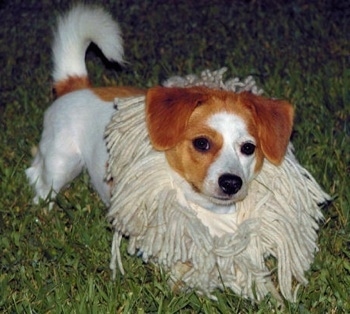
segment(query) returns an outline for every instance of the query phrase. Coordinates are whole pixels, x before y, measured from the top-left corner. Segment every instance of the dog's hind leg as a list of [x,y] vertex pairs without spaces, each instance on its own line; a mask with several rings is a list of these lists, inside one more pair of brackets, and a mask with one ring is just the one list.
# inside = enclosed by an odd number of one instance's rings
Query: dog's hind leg
[[34,203],[38,203],[40,199],[54,198],[59,191],[76,177],[82,170],[84,165],[79,153],[72,150],[72,147],[60,141],[61,146],[55,145],[57,147],[49,147],[54,145],[53,142],[45,143],[45,145],[41,144],[30,168],[26,169],[26,175],[31,185],[34,186],[35,192]]

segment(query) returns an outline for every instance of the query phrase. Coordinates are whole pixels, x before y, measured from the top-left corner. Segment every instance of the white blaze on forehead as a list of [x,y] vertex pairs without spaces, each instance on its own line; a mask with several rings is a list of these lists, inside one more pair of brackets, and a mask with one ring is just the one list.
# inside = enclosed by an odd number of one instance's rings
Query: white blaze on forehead
[[224,146],[228,145],[232,145],[237,142],[241,143],[245,141],[254,141],[253,137],[249,134],[245,120],[241,117],[237,115],[230,113],[224,112],[215,114],[210,117],[208,121],[208,125],[222,135],[224,142]]

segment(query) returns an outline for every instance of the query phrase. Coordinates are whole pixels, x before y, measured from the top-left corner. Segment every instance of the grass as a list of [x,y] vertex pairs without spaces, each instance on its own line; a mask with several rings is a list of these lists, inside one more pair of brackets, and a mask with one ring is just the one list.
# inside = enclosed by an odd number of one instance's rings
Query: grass
[[315,177],[324,189],[334,197],[334,202],[324,210],[325,219],[319,233],[319,250],[308,274],[309,286],[299,288],[297,303],[286,303],[283,311],[279,309],[273,299],[267,298],[258,305],[242,299],[229,291],[216,291],[219,301],[215,302],[194,293],[173,295],[166,284],[166,275],[152,265],[144,264],[137,258],[126,255],[124,242],[123,257],[126,277],[117,276],[116,282],[110,281],[109,254],[112,233],[105,219],[106,210],[89,185],[87,175],[82,175],[58,198],[53,210],[48,213],[45,203],[35,207],[31,202],[32,192],[25,179],[24,171],[31,161],[30,149],[38,142],[42,128],[43,113],[52,100],[50,78],[51,65],[50,54],[51,30],[57,14],[69,7],[71,1],[5,1],[0,4],[1,28],[0,32],[1,86],[0,110],[1,140],[0,176],[0,311],[6,313],[262,313],[282,311],[288,313],[345,313],[350,311],[349,293],[350,289],[350,76],[350,8],[346,1],[319,1],[315,4],[300,0],[292,1],[203,1],[103,1],[105,6],[118,18],[124,33],[127,66],[122,69],[103,62],[93,49],[87,54],[87,64],[95,85],[124,84],[147,87],[157,84],[171,75],[197,73],[206,68],[213,70],[226,65],[229,69],[228,77],[253,75],[269,96],[288,99],[295,105],[296,115],[293,139],[298,159]]

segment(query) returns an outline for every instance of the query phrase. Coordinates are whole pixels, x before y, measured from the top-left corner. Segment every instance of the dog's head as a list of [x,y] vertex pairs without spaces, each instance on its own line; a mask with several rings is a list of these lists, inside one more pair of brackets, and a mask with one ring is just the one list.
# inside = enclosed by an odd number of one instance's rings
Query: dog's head
[[221,90],[215,90],[203,87],[177,88],[156,87],[149,90],[146,97],[146,115],[148,131],[152,145],[156,150],[164,151],[170,167],[188,183],[187,190],[185,194],[188,199],[210,210],[221,213],[233,212],[235,203],[244,199],[247,195],[249,184],[261,169],[265,158],[275,165],[280,164],[284,157],[292,130],[293,120],[293,107],[285,101],[269,99],[244,92],[238,94]]

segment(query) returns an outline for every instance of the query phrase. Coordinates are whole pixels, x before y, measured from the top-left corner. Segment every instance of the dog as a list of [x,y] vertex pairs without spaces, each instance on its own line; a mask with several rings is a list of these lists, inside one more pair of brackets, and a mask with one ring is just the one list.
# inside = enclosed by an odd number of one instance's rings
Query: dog
[[261,169],[265,159],[276,165],[281,163],[286,152],[293,125],[293,106],[286,101],[265,98],[246,92],[238,93],[201,87],[178,88],[157,86],[146,90],[133,87],[93,87],[89,80],[85,62],[86,49],[91,42],[95,43],[109,60],[123,64],[123,44],[119,27],[110,14],[100,8],[86,5],[77,5],[66,14],[60,17],[54,34],[53,51],[53,87],[57,98],[45,113],[43,131],[37,152],[31,165],[26,171],[27,178],[35,190],[35,204],[41,199],[52,198],[65,186],[69,184],[83,169],[87,169],[93,186],[106,206],[110,204],[110,185],[105,178],[108,153],[104,138],[105,127],[114,114],[119,114],[112,101],[116,98],[145,96],[146,124],[150,142],[155,150],[164,152],[169,166],[169,173],[180,186],[186,199],[210,211],[223,214],[235,212],[235,204],[247,196],[249,185]]

